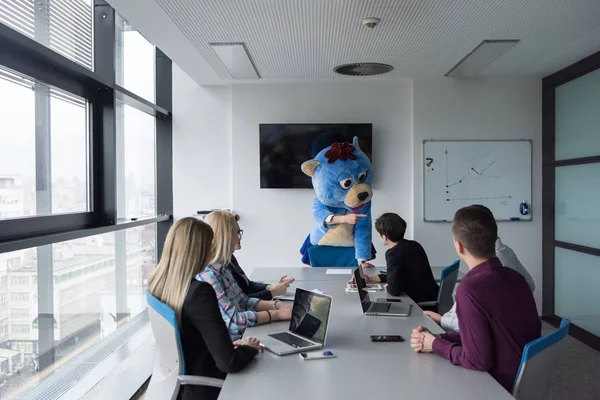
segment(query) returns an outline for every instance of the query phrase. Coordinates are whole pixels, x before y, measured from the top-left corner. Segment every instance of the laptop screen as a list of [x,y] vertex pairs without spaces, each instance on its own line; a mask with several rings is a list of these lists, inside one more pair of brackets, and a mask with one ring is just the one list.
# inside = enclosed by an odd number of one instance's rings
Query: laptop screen
[[367,290],[367,286],[366,281],[364,277],[364,272],[360,266],[354,270],[354,275],[357,287],[357,290],[359,294],[363,311],[367,310],[370,304],[370,298]]
[[325,341],[332,299],[328,296],[297,288],[296,290],[289,330],[294,333],[301,335],[314,341],[324,345]]

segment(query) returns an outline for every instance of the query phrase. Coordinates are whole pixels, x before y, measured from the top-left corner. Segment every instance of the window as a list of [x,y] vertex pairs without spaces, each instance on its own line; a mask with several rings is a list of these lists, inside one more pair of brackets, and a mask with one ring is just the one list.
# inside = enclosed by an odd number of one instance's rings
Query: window
[[10,279],[11,285],[22,285],[20,286],[26,285],[24,286],[29,285],[29,277],[25,276],[11,276]]
[[[95,384],[103,375],[90,374],[121,343],[135,337],[149,322],[145,299],[148,278],[154,269],[171,220],[172,200],[171,162],[172,126],[170,106],[172,78],[170,60],[123,20],[104,1],[80,0],[0,0],[0,181],[0,347],[17,352],[20,374],[0,375],[1,398],[75,397],[70,391],[74,382]],[[70,241],[56,242],[58,233],[67,235]],[[136,346],[122,346],[120,351],[130,351]],[[103,235],[91,235],[101,226]],[[161,180],[157,179],[157,165],[161,168]],[[108,339],[115,334],[119,334],[119,340]],[[35,239],[36,247],[31,248],[31,239]],[[103,45],[94,47],[94,39]],[[156,79],[161,82],[158,93]]]
[[127,235],[126,249],[127,259],[127,273],[126,280],[127,284],[128,308],[128,312],[135,315],[143,311],[146,306],[146,300],[145,291],[148,286],[148,278],[156,267],[157,261],[156,249],[155,245],[156,241],[156,224],[152,224],[128,230]]
[[116,66],[117,84],[147,100],[153,102],[155,101],[155,47],[149,42],[138,32],[134,30],[128,22],[117,16],[116,31],[117,44],[116,57]]
[[92,0],[3,0],[0,4],[0,22],[39,42],[66,57],[90,69],[93,69],[92,54],[93,47],[92,32]]
[[117,171],[118,199],[118,214],[120,218],[126,218],[156,215],[156,206],[155,202],[156,192],[155,133],[155,117],[117,101]]
[[[0,211],[4,219],[8,218],[70,213],[89,210],[88,191],[88,106],[85,100],[42,84],[7,70],[0,69],[0,195],[3,199],[0,203]],[[35,150],[43,147],[47,144],[50,148],[49,154]]]
[[29,334],[31,330],[31,329],[30,325],[26,324],[13,324],[11,327],[11,333],[17,335]]
[[16,302],[29,302],[30,297],[30,293],[28,292],[13,292],[15,293],[11,293],[11,301]]
[[11,311],[11,318],[16,319],[26,319],[30,318],[30,310],[27,308],[12,308]]
[[[40,291],[33,285],[29,291],[11,291],[11,301],[0,306],[0,320],[2,313],[10,313],[11,320],[7,320],[7,336],[4,341],[23,339],[32,340],[36,350],[39,341],[53,340],[56,354],[60,354],[61,365],[94,344],[116,331],[124,320],[136,318],[146,308],[145,293],[147,278],[156,267],[156,223],[119,231],[82,238],[33,249],[21,250],[22,256],[26,261],[17,271],[5,272],[0,268],[0,281],[7,276],[11,286],[40,279],[37,273],[38,268],[50,267],[53,280],[52,292]],[[15,377],[15,386],[9,382],[7,392],[3,391],[10,399],[20,397],[28,388],[21,385],[22,381]],[[44,318],[51,318],[52,324],[42,323],[37,314],[37,301],[53,305]],[[38,373],[32,359],[27,358],[21,375],[34,378]],[[117,279],[128,284],[117,287]],[[51,363],[59,361],[57,356]],[[26,319],[29,325],[23,324]],[[125,239],[120,243],[119,238]]]

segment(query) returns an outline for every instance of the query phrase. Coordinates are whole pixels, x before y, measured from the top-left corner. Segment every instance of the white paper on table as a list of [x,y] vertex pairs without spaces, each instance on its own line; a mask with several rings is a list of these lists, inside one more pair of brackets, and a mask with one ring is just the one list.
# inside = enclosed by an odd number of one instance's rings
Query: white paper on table
[[285,294],[280,296],[276,296],[272,299],[277,299],[283,301],[293,301],[295,297],[295,289],[290,289],[292,290],[288,290]]
[[345,275],[349,275],[352,273],[352,269],[327,269],[326,272],[326,274]]
[[309,291],[319,294],[323,294],[325,292],[318,290],[320,289],[316,289],[316,288]]
[[290,295],[286,294],[285,295],[277,296],[272,299],[276,300],[275,299],[282,301],[294,301],[295,296],[294,294]]

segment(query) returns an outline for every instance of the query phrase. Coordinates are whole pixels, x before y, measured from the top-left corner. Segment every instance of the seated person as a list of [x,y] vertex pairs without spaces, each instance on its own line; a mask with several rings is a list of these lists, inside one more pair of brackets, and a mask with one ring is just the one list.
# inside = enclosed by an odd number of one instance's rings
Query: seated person
[[387,273],[371,276],[365,275],[366,283],[387,283],[387,290],[390,295],[397,296],[404,292],[415,302],[437,301],[439,287],[435,280],[426,254],[423,248],[418,242],[404,239],[407,224],[399,215],[392,213],[384,213],[375,222],[375,227],[383,244],[390,247],[386,252],[386,259]]
[[[510,268],[520,273],[526,280],[532,292],[535,290],[535,282],[531,276],[521,263],[512,249],[502,243],[500,238],[498,237],[495,243],[495,252],[496,256],[501,262],[502,266]],[[451,310],[444,314],[443,316],[432,311],[425,311],[424,313],[434,320],[439,325],[448,332],[455,332],[459,330],[458,319],[456,312],[456,301]],[[474,205],[488,211],[493,215],[487,207],[479,205]]]
[[496,222],[490,212],[475,206],[459,209],[454,218],[452,230],[456,252],[469,268],[469,272],[465,275],[457,289],[456,296],[459,332],[434,335],[421,326],[413,330],[411,338],[411,347],[417,352],[433,352],[449,360],[452,364],[475,370],[489,372],[506,390],[511,391],[520,363],[524,346],[528,343],[540,337],[541,325],[534,298],[525,278],[517,272],[509,268],[504,268],[495,254],[495,243],[498,236]]
[[[228,268],[232,274],[239,286],[246,295],[251,298],[257,298],[263,300],[270,300],[274,297],[284,295],[289,287],[295,280],[284,275],[277,284],[271,285],[259,282],[250,281],[240,266],[234,255],[232,255]],[[240,230],[237,236],[237,241],[234,251],[241,249],[241,241],[243,234],[243,230]],[[235,215],[236,221],[239,221],[239,215]],[[219,240],[222,238],[215,238],[215,240]]]
[[[221,316],[215,291],[209,284],[195,280],[194,277],[204,269],[208,263],[213,235],[211,228],[203,222],[191,217],[182,219],[175,223],[167,235],[163,254],[157,267],[149,278],[149,291],[154,296],[171,307],[177,316],[181,337],[182,348],[185,364],[186,374],[224,379],[227,373],[239,371],[251,362],[260,349],[260,342],[256,339],[250,338],[238,340],[232,343],[226,326]],[[220,392],[219,388],[203,386],[182,386],[178,397],[185,400],[199,398],[216,400]]]
[[229,264],[241,230],[232,213],[224,211],[214,211],[206,216],[205,221],[213,230],[215,239],[213,240],[211,252],[212,258],[209,265],[195,278],[200,281],[209,283],[214,289],[217,295],[221,315],[229,330],[230,337],[234,340],[240,339],[247,327],[269,323],[273,321],[290,320],[292,307],[277,300],[273,301],[267,301],[249,297],[242,291],[232,275],[229,269],[225,266]]

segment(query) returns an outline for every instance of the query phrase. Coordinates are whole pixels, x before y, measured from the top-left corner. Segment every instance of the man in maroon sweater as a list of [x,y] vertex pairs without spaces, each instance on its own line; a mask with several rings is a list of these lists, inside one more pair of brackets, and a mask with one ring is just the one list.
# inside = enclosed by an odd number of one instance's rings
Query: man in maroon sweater
[[456,213],[452,227],[455,248],[459,256],[469,266],[469,271],[464,277],[456,292],[457,313],[459,322],[459,332],[436,335],[431,334],[426,328],[420,327],[414,330],[411,339],[411,347],[418,352],[433,352],[449,360],[452,364],[471,369],[489,372],[504,388],[511,392],[519,366],[524,346],[531,341],[540,337],[541,325],[532,293],[524,277],[510,268],[503,268],[495,253],[495,241],[497,237],[497,226],[492,214],[478,207],[469,206],[461,209]]

